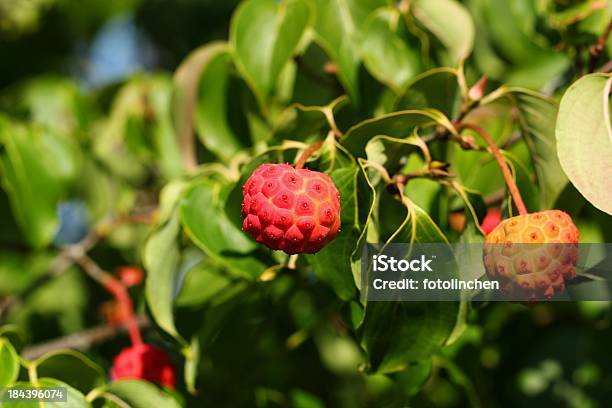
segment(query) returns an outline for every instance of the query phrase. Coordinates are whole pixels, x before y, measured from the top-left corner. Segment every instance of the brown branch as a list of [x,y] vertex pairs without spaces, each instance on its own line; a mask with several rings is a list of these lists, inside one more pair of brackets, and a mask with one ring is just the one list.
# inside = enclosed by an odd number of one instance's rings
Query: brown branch
[[589,63],[589,72],[594,72],[597,61],[603,53],[607,40],[610,35],[612,31],[612,18],[608,24],[604,32],[600,36],[595,44],[589,48],[589,56],[590,54]]
[[319,149],[320,149],[324,142],[325,141],[318,141],[310,146],[308,149],[303,152],[296,162],[295,167],[297,169],[302,169],[310,156]]
[[609,61],[599,68],[598,68],[596,72],[607,73],[608,73],[612,72],[612,60]]
[[492,154],[497,162],[500,169],[520,215],[528,214],[527,210],[519,190],[509,168],[509,167],[499,148],[487,132],[480,126],[473,124],[464,123],[457,125],[457,130],[468,129],[472,130],[480,135],[487,144]]
[[[29,346],[23,350],[22,355],[24,358],[30,360],[35,359],[47,353],[63,349],[67,349],[86,350],[97,344],[105,342],[125,333],[127,331],[126,327],[120,326],[110,326],[106,325],[101,325],[45,342]],[[150,326],[150,320],[145,316],[138,316],[136,321],[139,328],[144,329]]]

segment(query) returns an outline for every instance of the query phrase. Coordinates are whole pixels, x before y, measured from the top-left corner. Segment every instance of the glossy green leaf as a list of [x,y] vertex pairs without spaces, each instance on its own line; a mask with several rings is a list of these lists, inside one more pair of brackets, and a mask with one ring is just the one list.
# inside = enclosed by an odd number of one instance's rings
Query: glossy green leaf
[[[368,371],[378,373],[389,373],[404,370],[412,363],[428,358],[443,346],[451,334],[457,322],[459,303],[455,302],[367,302],[364,319],[360,329],[361,344],[368,354],[369,365]],[[445,236],[429,215],[404,196],[402,203],[392,197],[382,190],[378,201],[389,205],[382,210],[378,204],[378,211],[386,215],[378,219],[389,218],[390,211],[405,215],[400,223],[384,242],[389,243],[401,243],[408,244],[419,243],[448,242]]]
[[93,390],[90,395],[95,397],[96,399],[101,398],[115,402],[120,406],[128,406],[132,408],[147,408],[156,407],[179,408],[180,406],[177,401],[154,385],[148,382],[139,380],[118,380]]
[[219,264],[224,266],[239,276],[252,279],[260,275],[268,266],[257,254],[258,245],[245,233],[238,228],[224,213],[224,207],[228,187],[216,182],[204,180],[194,185],[183,200],[180,208],[182,224],[190,238],[207,254]]
[[19,372],[19,357],[16,352],[11,343],[5,338],[0,338],[0,387],[6,387],[11,385],[17,380]]
[[239,282],[223,268],[218,265],[210,258],[205,258],[199,263],[191,268],[187,273],[185,277],[176,301],[178,306],[184,307],[193,306],[199,306],[213,301],[223,295],[223,293],[239,285]]
[[357,157],[363,157],[364,150],[370,139],[378,135],[385,135],[393,137],[406,137],[412,134],[415,127],[421,127],[442,126],[452,132],[455,132],[454,128],[445,115],[438,111],[433,109],[426,109],[422,110],[407,110],[392,113],[375,118],[366,120],[350,128],[342,138],[341,142],[347,149],[352,154]]
[[[51,378],[39,378],[36,384],[42,387],[61,387],[66,389],[66,401],[32,403],[31,401],[22,401],[8,404],[12,408],[61,408],[87,408],[91,407],[90,403],[88,402],[83,394],[69,385],[61,381]],[[35,387],[34,383],[21,381],[14,384],[13,387],[30,389]]]
[[612,79],[609,75],[599,74],[593,74],[581,78],[570,87],[564,95],[560,104],[556,127],[556,135],[559,159],[565,172],[572,183],[584,197],[596,207],[608,214],[612,214],[612,149],[612,131],[610,121],[610,109],[609,102]]
[[241,4],[234,14],[230,29],[230,40],[235,52],[235,59],[238,67],[262,104],[269,97],[284,66],[294,53],[311,18],[311,11],[310,4],[304,0],[285,0],[280,2],[273,0],[252,0]]
[[177,240],[180,232],[180,217],[178,209],[178,201],[182,196],[185,185],[181,182],[172,182],[162,191],[160,207],[162,211],[160,223],[147,240],[144,251],[144,264],[147,270],[145,293],[150,310],[157,324],[164,330],[183,343],[185,342],[176,329],[174,321],[173,308],[177,275],[179,271],[180,252]]
[[322,46],[337,66],[339,79],[353,101],[359,103],[361,98],[359,94],[359,75],[360,57],[358,47],[362,35],[361,30],[364,21],[369,14],[377,8],[387,5],[387,0],[315,0],[316,10],[316,19],[314,27],[315,34],[315,41]]
[[0,142],[5,150],[0,152],[0,169],[2,186],[9,196],[13,212],[28,242],[35,247],[42,247],[51,242],[58,228],[56,210],[58,203],[66,196],[68,189],[77,177],[79,165],[79,152],[72,142],[49,131],[12,124],[0,116]]
[[419,51],[410,47],[402,37],[403,19],[398,10],[394,8],[381,8],[370,15],[364,24],[363,33],[363,41],[360,48],[363,59],[365,65],[375,78],[399,92],[420,70],[420,56]]
[[443,43],[449,51],[451,55],[452,60],[456,63],[463,59],[467,58],[471,52],[474,43],[475,29],[474,24],[470,15],[466,8],[460,2],[453,0],[419,0],[415,2],[413,12],[417,19]]
[[92,389],[105,383],[106,379],[106,374],[103,369],[85,355],[76,351],[70,350],[59,350],[44,355],[31,363],[36,366],[38,376],[53,378],[62,381],[83,393],[87,393]]
[[192,52],[176,71],[175,77],[174,114],[175,126],[181,142],[181,149],[189,151],[193,149],[192,142],[194,124],[200,140],[204,146],[224,160],[229,160],[233,155],[247,146],[249,141],[246,132],[236,127],[241,121],[236,119],[235,112],[240,110],[236,102],[240,102],[232,92],[234,78],[232,74],[233,64],[230,47],[224,42],[214,42],[199,48]]
[[518,109],[518,123],[530,151],[533,164],[536,174],[540,192],[540,209],[552,209],[556,200],[567,183],[567,179],[558,160],[555,136],[555,123],[557,115],[557,105],[551,100],[531,91],[513,88],[508,90]]
[[450,335],[456,322],[459,303],[455,302],[370,302],[366,307],[365,317],[363,324],[362,345],[368,354],[370,363],[369,371],[379,373],[389,373],[401,371],[409,367],[412,363],[428,358],[442,347]]
[[446,68],[434,68],[419,75],[410,81],[394,103],[394,110],[425,109],[429,108],[436,109],[443,113],[448,117],[453,117],[458,105],[459,87],[457,73],[456,69]]
[[285,109],[279,118],[274,130],[275,138],[280,141],[285,139],[294,140],[303,140],[310,136],[317,135],[324,127],[328,123],[328,119],[326,115],[334,115],[348,103],[347,96],[341,96],[325,106],[305,106],[301,104],[294,104]]
[[329,174],[339,191],[341,198],[341,230],[337,237],[316,254],[306,256],[310,263],[317,277],[330,285],[341,299],[347,300],[355,297],[356,291],[351,266],[350,257],[356,248],[360,230],[357,207],[360,205],[357,190],[357,182],[358,166],[353,163],[349,166],[336,169]]

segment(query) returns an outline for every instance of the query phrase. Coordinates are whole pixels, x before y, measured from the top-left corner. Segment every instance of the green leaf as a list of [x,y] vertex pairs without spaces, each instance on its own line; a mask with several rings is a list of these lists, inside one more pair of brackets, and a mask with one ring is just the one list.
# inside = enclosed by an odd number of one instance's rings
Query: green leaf
[[198,373],[198,369],[201,357],[200,348],[200,344],[197,335],[193,336],[189,345],[186,349],[186,355],[185,359],[184,372],[185,382],[188,390],[191,394],[195,394],[197,391],[196,386],[196,382]]
[[224,266],[237,275],[250,279],[258,277],[268,266],[262,259],[262,254],[258,252],[258,244],[232,223],[225,214],[224,209],[226,197],[229,190],[228,186],[209,180],[203,180],[196,183],[187,194],[180,207],[181,221],[188,235],[200,248],[220,265]]
[[46,354],[30,364],[36,365],[36,370],[39,377],[48,377],[56,379],[66,383],[83,393],[89,392],[92,389],[105,383],[106,375],[102,368],[83,354],[72,350],[60,350]]
[[375,78],[392,88],[397,92],[407,84],[409,80],[415,76],[420,69],[420,52],[409,47],[402,37],[403,20],[398,10],[394,8],[382,8],[371,14],[364,24],[363,33],[363,42],[361,46],[361,52],[365,65]]
[[414,5],[413,12],[416,18],[444,44],[449,51],[453,62],[456,63],[468,57],[472,50],[475,34],[475,29],[474,24],[470,15],[466,8],[460,3],[454,0],[417,0]]
[[[489,73],[488,67],[499,65],[493,70],[497,72],[499,79],[505,79],[508,84],[534,89],[540,89],[545,85],[554,81],[570,66],[570,58],[566,55],[554,50],[545,43],[545,38],[535,31],[536,24],[535,3],[523,0],[510,2],[504,1],[470,0],[468,4],[477,22],[479,29],[477,38],[480,43],[480,55],[476,55],[481,71]],[[504,63],[503,60],[510,61],[510,64]],[[502,58],[497,58],[494,51]]]
[[235,278],[209,258],[205,258],[199,263],[191,268],[186,275],[177,298],[177,305],[182,307],[197,306],[213,301],[218,298],[225,292],[240,284]]
[[87,102],[76,83],[69,79],[52,76],[42,76],[27,82],[17,98],[19,104],[23,106],[28,112],[32,122],[41,124],[61,134],[73,134],[87,131],[88,121]]
[[174,105],[174,121],[183,151],[193,149],[192,142],[193,128],[195,124],[199,138],[205,147],[224,160],[228,160],[239,151],[248,146],[249,138],[240,135],[245,133],[236,128],[236,124],[241,122],[233,117],[235,112],[241,111],[235,103],[241,101],[232,99],[231,86],[234,79],[232,73],[233,65],[231,51],[228,45],[223,42],[214,42],[194,50],[177,69],[174,79],[175,86]]
[[428,127],[440,125],[447,129],[452,133],[456,132],[453,126],[444,114],[434,109],[425,109],[423,110],[407,110],[392,113],[375,118],[366,120],[350,128],[341,140],[342,145],[352,154],[356,157],[363,157],[367,143],[372,138],[378,135],[385,135],[393,137],[406,137],[411,135],[415,127]]
[[604,74],[591,74],[583,77],[574,83],[563,96],[560,105],[556,128],[556,135],[559,159],[565,172],[572,183],[584,197],[596,207],[605,212],[612,215],[612,179],[610,175],[612,171],[612,131],[610,121],[610,89],[612,85],[612,77]]
[[356,247],[360,231],[357,208],[358,204],[357,182],[358,168],[354,162],[349,166],[336,169],[329,174],[339,191],[341,198],[341,230],[337,237],[318,253],[307,257],[317,277],[330,285],[341,299],[346,300],[354,298],[356,293],[350,258]]
[[384,0],[315,0],[316,8],[316,19],[314,27],[315,35],[315,40],[327,53],[337,66],[339,80],[355,103],[360,103],[359,86],[359,74],[360,58],[358,47],[361,36],[361,27],[367,15],[379,7],[386,6],[388,2]]
[[97,157],[115,174],[134,182],[142,181],[147,174],[151,161],[157,165],[166,178],[170,179],[180,175],[183,169],[181,154],[172,123],[172,80],[164,75],[135,76],[119,90],[113,101],[110,115],[103,123],[93,142],[93,149]]
[[459,303],[455,302],[368,302],[363,325],[362,344],[368,355],[370,363],[369,371],[373,373],[388,373],[401,371],[409,367],[413,363],[429,358],[443,346],[450,335],[456,322]]
[[311,13],[309,2],[302,0],[285,0],[280,2],[273,0],[251,0],[240,5],[233,17],[230,29],[230,41],[234,49],[236,64],[249,85],[257,96],[261,105],[265,107],[265,102],[270,95],[276,83],[278,76],[287,62],[295,52],[310,19]]
[[32,246],[39,248],[51,242],[58,227],[56,213],[57,203],[66,196],[68,189],[77,177],[79,165],[79,153],[76,146],[71,141],[45,130],[15,125],[0,117],[0,140],[5,150],[0,152],[0,169],[2,185],[9,197],[13,211],[25,237]]
[[[366,302],[364,319],[360,329],[361,344],[368,354],[369,364],[368,371],[375,373],[390,373],[404,370],[412,363],[428,358],[443,346],[456,326],[460,303],[454,302]],[[430,243],[434,242],[447,243],[447,239],[427,213],[417,206],[406,197],[400,202],[394,198],[384,196],[377,199],[390,206],[378,210],[385,214],[392,210],[397,213],[405,212],[405,217],[385,241],[387,243]]]
[[128,406],[132,408],[149,408],[153,407],[176,408],[181,408],[175,399],[152,384],[148,382],[139,380],[118,380],[93,390],[91,394],[96,399],[100,397],[117,403],[120,406]]
[[[44,402],[36,403],[23,401],[9,404],[10,408],[87,408],[91,406],[83,394],[69,385],[61,381],[51,378],[38,378],[37,385],[41,387],[65,387],[67,393],[65,402]],[[36,386],[30,382],[18,382],[13,385],[13,387],[30,389]]]
[[[177,177],[181,175],[183,171],[183,163],[180,150],[172,123],[172,83],[167,77],[152,77],[146,84],[144,95],[148,104],[154,115],[154,120],[150,130],[151,134],[151,148],[158,162],[162,173],[169,179]],[[143,119],[146,127],[149,120],[147,111],[145,111]]]
[[326,115],[334,116],[334,114],[348,103],[348,99],[345,95],[337,98],[326,106],[305,106],[301,104],[294,104],[285,109],[279,118],[274,130],[275,139],[281,142],[286,139],[295,140],[304,140],[310,136],[317,135],[328,122]]
[[557,105],[552,101],[532,91],[516,88],[512,88],[507,91],[513,98],[518,109],[518,122],[531,153],[531,157],[537,178],[540,192],[540,209],[552,209],[555,202],[567,184],[567,178],[563,172],[558,159],[555,137],[555,123],[557,115]]
[[145,291],[147,302],[157,324],[168,333],[184,344],[185,340],[180,336],[175,326],[173,308],[176,280],[180,258],[178,243],[178,238],[180,231],[180,217],[177,203],[181,197],[185,187],[184,182],[174,182],[167,185],[161,193],[160,213],[161,213],[160,223],[148,239],[145,245],[143,259],[147,271]]
[[6,338],[0,338],[0,387],[6,387],[11,385],[17,380],[19,373],[19,357],[12,345]]
[[367,198],[359,201],[358,214],[361,226],[361,231],[355,249],[351,255],[351,268],[355,285],[361,292],[361,261],[362,263],[363,246],[368,242],[368,238],[372,238],[369,242],[376,242],[378,237],[378,232],[375,228],[374,222],[376,205],[378,198],[378,193],[368,175],[365,165],[367,161],[359,157],[358,161],[360,170],[358,174],[357,183],[357,191],[360,192],[361,197],[365,196]]
[[29,288],[32,283],[48,272],[51,263],[53,258],[53,254],[46,252],[36,252],[22,253],[4,250],[0,252],[0,297],[18,294]]
[[394,110],[423,109],[429,108],[436,109],[443,113],[448,117],[454,117],[454,114],[457,109],[459,90],[457,72],[454,68],[434,68],[419,75],[410,81],[403,92],[398,97],[394,104]]

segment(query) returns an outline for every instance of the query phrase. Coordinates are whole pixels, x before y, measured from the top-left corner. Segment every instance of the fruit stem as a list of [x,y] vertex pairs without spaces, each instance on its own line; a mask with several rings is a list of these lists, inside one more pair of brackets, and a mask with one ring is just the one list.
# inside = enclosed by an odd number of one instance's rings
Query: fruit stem
[[501,151],[487,132],[481,127],[475,124],[461,123],[456,125],[457,130],[468,129],[472,130],[480,135],[485,141],[498,164],[507,185],[516,207],[520,215],[528,214],[527,210],[517,185],[512,175],[508,165]]
[[304,166],[309,157],[315,152],[323,145],[324,141],[320,141],[313,144],[301,154],[295,165],[296,170],[297,169],[302,169]]
[[121,309],[125,324],[129,334],[131,341],[133,345],[141,345],[143,343],[138,323],[134,314],[132,301],[126,288],[121,282],[110,274],[99,267],[88,255],[83,255],[75,259],[77,262],[89,276],[101,285],[114,296]]

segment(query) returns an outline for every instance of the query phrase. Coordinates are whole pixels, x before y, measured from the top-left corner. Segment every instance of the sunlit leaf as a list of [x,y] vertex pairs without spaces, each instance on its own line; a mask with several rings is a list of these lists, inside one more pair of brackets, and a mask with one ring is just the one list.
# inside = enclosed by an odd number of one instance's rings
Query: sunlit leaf
[[280,73],[289,59],[294,53],[311,18],[311,11],[309,3],[304,0],[288,0],[280,2],[273,0],[252,0],[241,4],[234,14],[230,29],[230,41],[234,49],[237,66],[262,103],[269,97]]
[[580,193],[596,207],[608,214],[612,214],[612,149],[612,132],[610,122],[609,94],[612,81],[609,75],[599,74],[593,74],[580,79],[571,86],[562,98],[557,119],[556,132],[559,159],[564,170],[570,180]]

